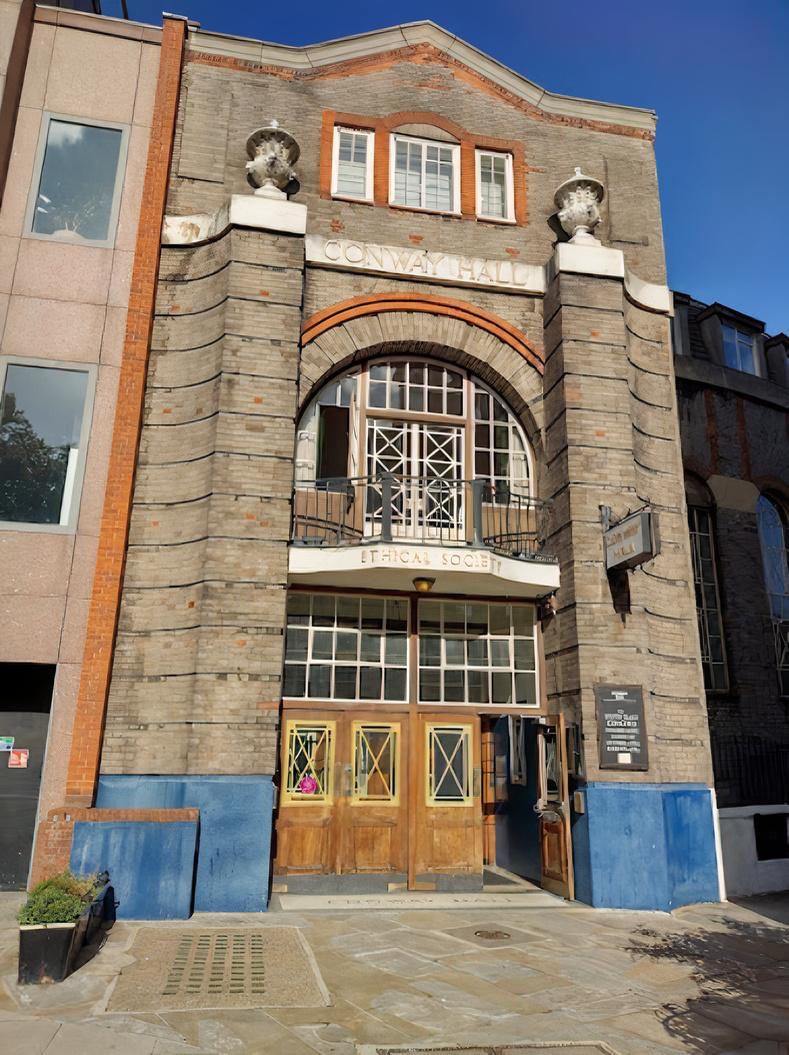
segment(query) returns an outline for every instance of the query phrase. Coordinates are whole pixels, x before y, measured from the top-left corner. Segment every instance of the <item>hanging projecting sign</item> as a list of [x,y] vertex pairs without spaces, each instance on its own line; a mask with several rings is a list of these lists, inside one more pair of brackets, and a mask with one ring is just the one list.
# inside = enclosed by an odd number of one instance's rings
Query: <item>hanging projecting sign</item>
[[602,769],[648,770],[648,751],[644,712],[643,691],[641,686],[597,686],[595,690],[598,732],[599,764]]
[[626,517],[620,522],[604,531],[605,571],[634,567],[652,558],[655,554],[654,536],[651,511],[641,510]]
[[0,736],[0,752],[4,752],[11,751],[14,745],[15,737],[11,736]]
[[25,749],[11,748],[8,758],[8,768],[28,768],[29,749]]

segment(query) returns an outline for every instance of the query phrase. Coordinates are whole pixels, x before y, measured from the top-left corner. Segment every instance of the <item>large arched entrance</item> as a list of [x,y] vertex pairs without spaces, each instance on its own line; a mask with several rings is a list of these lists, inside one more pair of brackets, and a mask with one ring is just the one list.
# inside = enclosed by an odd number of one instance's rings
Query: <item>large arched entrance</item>
[[[351,355],[338,333],[318,334],[302,359],[316,380],[304,394],[297,430],[274,882],[278,890],[481,889],[485,867],[497,865],[496,834],[509,864],[526,862],[521,874],[569,892],[567,835],[558,808],[568,792],[561,764],[563,736],[546,709],[538,602],[558,586],[558,568],[545,552],[546,516],[539,494],[534,395],[541,388],[538,372],[511,344],[490,347],[490,333],[460,342],[465,348],[404,341],[402,326],[395,341],[381,341]],[[512,824],[502,824],[496,801],[504,792],[518,803],[521,848],[512,846]],[[509,382],[481,356],[496,358],[499,366],[511,366]],[[376,335],[386,336],[386,315],[375,319]]]

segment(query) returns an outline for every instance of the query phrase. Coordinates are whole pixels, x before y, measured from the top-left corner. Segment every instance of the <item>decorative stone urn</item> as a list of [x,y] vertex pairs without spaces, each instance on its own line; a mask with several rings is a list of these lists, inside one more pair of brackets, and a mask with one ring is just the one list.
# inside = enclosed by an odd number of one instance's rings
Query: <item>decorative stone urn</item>
[[594,237],[592,232],[599,223],[601,218],[599,207],[605,196],[604,186],[599,180],[583,174],[580,168],[576,167],[574,176],[561,184],[555,192],[554,200],[558,210],[558,217],[564,231],[571,236],[569,241],[573,244],[600,245],[599,240]]
[[293,166],[299,158],[300,150],[298,143],[287,131],[281,128],[276,120],[272,120],[269,125],[258,129],[250,135],[247,141],[247,152],[250,159],[246,164],[250,179],[257,188],[254,193],[259,196],[275,199],[286,199],[284,188],[295,176]]

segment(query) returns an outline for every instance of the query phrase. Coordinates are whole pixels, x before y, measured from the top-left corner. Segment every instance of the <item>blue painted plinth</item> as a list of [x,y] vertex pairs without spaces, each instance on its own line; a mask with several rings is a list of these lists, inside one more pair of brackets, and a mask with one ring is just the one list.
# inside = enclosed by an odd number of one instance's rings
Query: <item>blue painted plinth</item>
[[70,863],[71,871],[79,875],[108,871],[117,903],[117,917],[123,919],[187,919],[191,915],[194,873],[198,836],[198,822],[77,821],[74,825]]
[[596,907],[670,911],[684,904],[719,901],[719,891],[712,801],[709,788],[702,785],[592,782],[584,786],[585,810],[583,814],[573,813],[572,824],[576,898]]
[[158,776],[102,775],[99,779],[96,806],[104,808],[177,808],[194,807],[200,809],[200,831],[194,899],[194,911],[237,912],[263,912],[267,907],[272,819],[273,792],[271,776]]

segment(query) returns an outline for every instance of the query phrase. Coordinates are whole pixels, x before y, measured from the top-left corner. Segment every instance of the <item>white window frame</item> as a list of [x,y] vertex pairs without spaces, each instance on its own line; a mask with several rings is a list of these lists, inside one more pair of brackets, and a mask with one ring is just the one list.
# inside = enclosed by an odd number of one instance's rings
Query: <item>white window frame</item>
[[[722,320],[721,325],[721,347],[722,365],[728,369],[733,369],[751,376],[761,377],[762,375],[759,352],[759,342],[755,334],[739,328],[736,324]],[[725,329],[731,330],[734,335],[734,341],[737,360],[737,366],[732,366],[726,362],[725,341]],[[743,369],[740,348],[740,342],[745,343],[749,341],[753,371]]]
[[[410,683],[409,615],[406,602],[406,631],[391,631],[405,638],[405,664],[386,663],[386,650],[389,604],[393,602],[402,602],[404,598],[381,593],[372,597],[355,593],[326,593],[315,591],[296,591],[309,598],[309,621],[305,624],[290,624],[286,606],[286,638],[283,659],[283,698],[287,700],[304,700],[334,703],[341,703],[347,706],[360,706],[400,705],[407,703]],[[361,652],[361,639],[364,632],[361,622],[354,628],[344,628],[340,626],[337,617],[337,600],[350,599],[363,607],[363,601],[369,599],[388,603],[384,608],[385,621],[380,648],[380,661],[362,659]],[[336,669],[351,668],[357,672],[357,688],[360,688],[361,671],[363,667],[378,668],[382,671],[379,697],[362,697],[359,691],[355,697],[336,695],[335,674]],[[335,636],[344,632],[356,635],[356,659],[345,659],[317,657],[313,656],[315,635],[324,631]],[[288,660],[287,643],[287,629],[307,630],[307,653],[304,660]],[[309,677],[311,664],[330,668],[330,687],[328,694],[315,696],[310,695]],[[285,667],[290,666],[305,666],[305,681],[304,692],[300,695],[294,695],[285,691]],[[331,597],[335,603],[333,624],[322,625],[314,623],[314,597]],[[388,670],[402,670],[405,674],[404,696],[400,698],[389,698],[386,694],[386,674]]]
[[93,364],[30,357],[2,356],[0,360],[0,405],[5,391],[7,368],[11,365],[82,372],[88,375],[79,440],[79,449],[76,465],[69,480],[67,475],[66,487],[70,482],[71,490],[68,501],[68,516],[62,524],[0,520],[0,531],[22,531],[44,533],[74,534],[77,528],[93,412],[97,372],[97,366]]
[[[500,713],[526,713],[533,712],[541,707],[541,660],[535,606],[527,601],[522,602],[500,601],[494,598],[486,598],[473,601],[461,597],[457,598],[426,599],[421,597],[418,605],[416,630],[418,641],[416,662],[417,666],[417,696],[419,705],[439,710],[445,707],[460,709],[471,708],[490,710],[498,708]],[[511,608],[531,608],[533,613],[532,635],[525,635],[523,639],[532,641],[534,654],[534,671],[518,670],[515,665],[514,652],[514,642],[522,636],[514,633],[511,621],[509,635],[498,638],[508,642],[511,665],[498,667],[493,663],[491,649],[488,650],[488,662],[484,665],[470,665],[466,660],[461,664],[448,663],[445,642],[449,636],[444,629],[445,622],[444,611],[446,606],[455,605],[480,605],[490,609],[496,606]],[[518,673],[534,675],[535,700],[533,704],[496,703],[491,700],[492,692],[488,694],[488,702],[482,702],[465,699],[461,701],[445,700],[443,693],[443,673],[448,670],[464,671],[465,695],[468,696],[468,672],[509,673],[514,692],[514,675]],[[435,603],[441,605],[441,632],[437,634],[423,634],[421,616],[422,604]],[[422,698],[421,675],[423,670],[438,670],[440,687],[439,700],[428,700]],[[421,643],[423,636],[440,640],[440,660],[438,664],[423,664],[421,658]],[[488,631],[484,637],[489,642],[494,635]],[[468,634],[457,634],[458,638],[468,639]],[[492,687],[492,678],[488,678],[488,687]]]
[[[374,160],[375,134],[372,130],[344,125],[334,125],[332,159],[331,195],[342,200],[372,202],[374,198],[373,180],[374,174]],[[361,198],[339,191],[337,187],[338,178],[340,133],[343,132],[359,135],[364,135],[367,139],[367,146],[365,180],[365,195]]]
[[[460,144],[396,133],[390,133],[390,142],[389,204],[398,208],[425,212],[438,215],[448,215],[461,216],[460,183]],[[454,208],[451,210],[439,210],[430,208],[423,205],[417,206],[405,204],[395,201],[395,182],[396,146],[398,141],[417,143],[425,147],[435,147],[452,150],[452,164],[453,170],[452,189]],[[422,164],[422,173],[420,197],[424,202],[425,192],[425,173],[426,151],[423,151]]]
[[[514,195],[513,156],[510,152],[489,150],[478,148],[476,152],[475,164],[476,184],[476,214],[479,219],[501,223],[515,224]],[[482,210],[482,194],[481,161],[483,156],[503,157],[506,162],[505,179],[506,189],[506,213],[504,217],[486,214]]]

